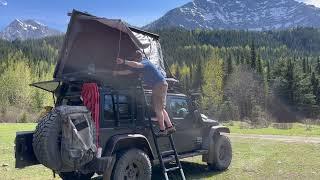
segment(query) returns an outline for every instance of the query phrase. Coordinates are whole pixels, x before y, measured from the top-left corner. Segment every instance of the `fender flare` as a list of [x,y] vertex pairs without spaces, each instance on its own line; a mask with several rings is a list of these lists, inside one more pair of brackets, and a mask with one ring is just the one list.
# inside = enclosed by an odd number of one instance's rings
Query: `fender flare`
[[111,138],[107,143],[105,147],[105,150],[103,154],[105,156],[112,156],[115,152],[123,150],[134,147],[142,150],[146,152],[151,160],[154,160],[154,155],[151,148],[150,144],[148,140],[144,135],[140,134],[125,134],[121,135],[116,135]]
[[225,126],[220,125],[218,126],[212,126],[209,133],[209,144],[208,155],[207,153],[206,157],[203,157],[203,161],[208,162],[213,162],[214,158],[213,156],[214,154],[215,144],[215,140],[216,136],[220,135],[220,133],[230,133],[230,129],[229,128]]

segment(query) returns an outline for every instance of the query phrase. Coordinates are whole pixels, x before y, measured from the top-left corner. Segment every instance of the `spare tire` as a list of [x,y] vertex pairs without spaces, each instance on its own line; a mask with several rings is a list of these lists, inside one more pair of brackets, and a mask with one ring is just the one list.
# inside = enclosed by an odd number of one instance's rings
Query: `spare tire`
[[61,152],[61,133],[62,135],[61,120],[57,110],[53,109],[53,110],[43,117],[40,120],[36,128],[35,132],[33,136],[33,149],[36,157],[40,163],[49,168],[56,171],[60,170],[62,166]]
[[[76,128],[77,131],[79,127],[66,126],[66,124],[71,125],[65,122],[72,122],[70,121],[78,122],[82,122],[81,120],[85,119],[91,122],[91,116],[89,112],[86,107],[82,106],[60,106],[55,108],[51,111],[45,116],[41,118],[37,126],[33,136],[33,147],[34,153],[39,162],[45,166],[53,170],[60,172],[69,172],[77,170],[81,170],[82,167],[93,159],[95,155],[96,146],[94,144],[96,138],[93,136],[92,142],[94,147],[91,148],[86,151],[82,151],[81,147],[78,146],[84,154],[83,156],[79,156],[77,160],[69,156],[70,151],[74,152],[75,150],[73,146],[67,142],[70,140],[69,136],[74,134],[68,133],[62,134],[65,132],[74,132],[72,128]],[[91,134],[95,135],[95,130],[94,126],[90,123],[87,127],[91,127]],[[83,131],[87,128],[81,124],[81,129],[77,132]],[[77,162],[77,166],[73,165],[74,164],[70,165],[70,159],[75,162]],[[72,139],[72,143],[79,139]],[[82,117],[90,117],[90,119],[85,118],[79,119]],[[71,136],[76,138],[78,136]],[[66,141],[62,142],[64,138]],[[71,118],[77,118],[75,119],[70,119]],[[69,135],[65,137],[65,135]]]

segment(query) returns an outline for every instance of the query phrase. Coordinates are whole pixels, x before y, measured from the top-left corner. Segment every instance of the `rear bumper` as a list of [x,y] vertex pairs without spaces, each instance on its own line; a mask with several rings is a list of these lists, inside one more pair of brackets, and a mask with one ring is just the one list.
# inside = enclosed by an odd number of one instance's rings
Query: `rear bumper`
[[23,132],[18,132],[16,133],[15,144],[15,167],[18,168],[23,168],[25,167],[34,165],[39,164],[39,163],[34,153],[32,144],[34,131],[21,131]]

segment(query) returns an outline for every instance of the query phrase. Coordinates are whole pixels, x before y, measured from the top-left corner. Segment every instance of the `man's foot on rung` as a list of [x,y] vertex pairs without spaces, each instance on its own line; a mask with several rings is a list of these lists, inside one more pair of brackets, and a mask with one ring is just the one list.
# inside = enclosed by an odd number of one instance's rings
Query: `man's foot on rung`
[[166,136],[168,135],[167,130],[160,130],[156,135],[161,137]]
[[169,127],[165,130],[167,130],[167,134],[169,135],[175,132],[176,130],[174,126],[170,126],[172,127]]

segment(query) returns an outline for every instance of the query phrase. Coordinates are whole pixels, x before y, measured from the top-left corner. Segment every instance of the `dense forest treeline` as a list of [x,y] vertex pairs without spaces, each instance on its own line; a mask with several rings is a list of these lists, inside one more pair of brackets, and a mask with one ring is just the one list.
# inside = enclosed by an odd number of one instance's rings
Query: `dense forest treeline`
[[[179,79],[186,94],[192,91],[201,91],[203,96],[199,100],[199,104],[202,110],[208,114],[221,120],[249,120],[258,124],[263,124],[271,120],[284,122],[300,120],[306,118],[318,118],[320,102],[319,80],[320,76],[320,30],[312,28],[297,28],[292,30],[280,31],[254,32],[250,31],[235,31],[215,30],[211,31],[199,30],[190,31],[181,29],[169,29],[156,32],[160,35],[164,56],[170,67],[171,72]],[[10,116],[11,109],[19,109],[20,115],[14,114],[18,117],[17,122],[31,112],[38,112],[44,106],[52,104],[52,98],[49,94],[28,86],[32,82],[51,79],[54,67],[64,37],[60,36],[34,40],[9,42],[0,40],[0,103],[1,109],[0,116]]]
[[320,96],[319,84],[320,70],[320,30],[312,28],[297,28],[292,30],[280,31],[257,32],[245,31],[202,31],[198,30],[188,31],[181,29],[175,29],[159,31],[165,59],[169,62],[171,71],[182,83],[186,92],[197,89],[202,92],[201,107],[209,114],[221,120],[239,119],[248,120],[262,124],[270,120],[285,122],[300,120],[306,118],[317,118],[319,114]]
[[52,79],[54,68],[58,54],[58,50],[62,43],[63,37],[52,37],[39,40],[17,41],[10,42],[2,40],[0,40],[0,121],[15,121],[24,122],[31,119],[36,120],[39,113],[42,110],[44,106],[52,105],[52,95],[39,89],[33,88],[28,85],[34,82],[48,80]]

